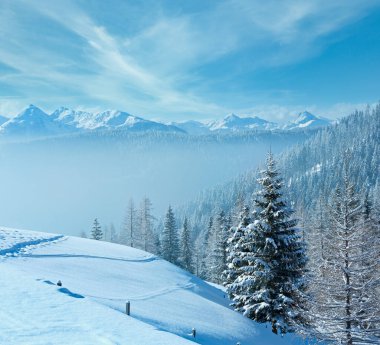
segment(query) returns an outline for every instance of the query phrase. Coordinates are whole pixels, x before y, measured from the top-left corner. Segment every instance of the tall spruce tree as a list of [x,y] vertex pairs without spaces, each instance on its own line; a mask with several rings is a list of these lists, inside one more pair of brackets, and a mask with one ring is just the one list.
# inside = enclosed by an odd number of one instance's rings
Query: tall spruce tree
[[269,153],[265,170],[261,172],[261,176],[258,180],[261,189],[258,193],[255,203],[256,209],[254,222],[247,226],[243,235],[235,247],[230,268],[237,270],[238,276],[228,289],[229,294],[233,296],[233,304],[235,308],[249,318],[261,323],[271,322],[273,333],[294,331],[295,325],[301,317],[301,298],[304,287],[304,278],[306,259],[304,244],[301,240],[299,230],[295,227],[297,222],[292,216],[293,211],[282,197],[283,182],[279,175],[273,156]]
[[180,243],[180,249],[181,253],[180,258],[180,265],[181,267],[189,272],[193,272],[193,247],[191,243],[190,232],[190,228],[189,223],[187,217],[185,217],[181,234]]
[[179,264],[179,255],[180,253],[178,236],[174,214],[171,207],[170,205],[166,214],[162,236],[161,247],[161,254],[164,259],[174,264]]
[[92,229],[91,234],[92,239],[99,240],[101,240],[103,236],[102,230],[97,218],[95,218]]

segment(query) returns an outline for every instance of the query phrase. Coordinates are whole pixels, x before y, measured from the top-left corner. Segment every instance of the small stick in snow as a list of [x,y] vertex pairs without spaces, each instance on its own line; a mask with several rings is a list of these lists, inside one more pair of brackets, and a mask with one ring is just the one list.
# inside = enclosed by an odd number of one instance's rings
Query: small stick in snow
[[195,339],[196,337],[196,332],[195,328],[192,328],[192,335]]

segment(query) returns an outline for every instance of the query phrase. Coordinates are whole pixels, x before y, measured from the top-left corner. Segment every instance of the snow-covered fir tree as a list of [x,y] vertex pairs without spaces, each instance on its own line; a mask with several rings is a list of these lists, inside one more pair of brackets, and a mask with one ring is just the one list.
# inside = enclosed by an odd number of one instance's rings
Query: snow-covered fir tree
[[294,331],[296,323],[301,320],[301,298],[304,287],[304,278],[306,261],[305,246],[300,237],[299,230],[295,227],[297,222],[292,216],[293,211],[282,197],[283,182],[279,175],[273,156],[269,153],[265,170],[261,172],[261,178],[257,179],[261,189],[255,202],[256,210],[254,222],[246,227],[243,238],[239,239],[234,249],[232,263],[229,269],[236,269],[238,276],[228,289],[229,294],[233,296],[233,304],[235,308],[246,316],[260,323],[271,322],[273,333]]
[[326,215],[327,223],[326,240],[324,244],[321,264],[312,281],[312,290],[311,312],[313,323],[313,335],[321,339],[347,345],[361,344],[374,344],[380,342],[380,298],[379,255],[380,251],[379,240],[379,233],[368,202],[365,209],[346,173],[341,187],[337,188],[331,201]]
[[180,266],[184,269],[190,272],[193,272],[193,247],[191,241],[191,232],[188,220],[185,216],[185,218],[182,229],[180,239]]
[[109,227],[109,241],[113,243],[117,243],[119,242],[118,238],[118,235],[116,231],[115,227],[113,223],[111,223]]
[[92,229],[91,234],[91,238],[97,240],[101,240],[103,236],[102,230],[97,218],[95,218]]
[[109,230],[107,225],[103,226],[102,233],[103,231],[102,241],[109,241]]
[[204,233],[203,236],[199,236],[199,237],[197,241],[197,245],[199,252],[200,259],[199,272],[199,277],[203,279],[204,280],[209,280],[210,278],[210,270],[208,266],[208,258],[210,250],[210,237],[212,232],[213,224],[214,221],[212,215],[209,219],[208,224]]
[[179,242],[176,224],[175,217],[170,205],[166,214],[164,225],[161,241],[161,254],[164,259],[174,264],[179,264],[179,259],[180,253]]
[[140,214],[139,221],[139,226],[141,234],[141,240],[139,248],[152,253],[156,252],[155,244],[155,240],[153,232],[153,222],[155,218],[152,214],[152,203],[148,197],[144,197],[141,203],[139,214]]
[[[226,263],[226,269],[223,273],[223,284],[227,289],[231,300],[234,296],[230,292],[230,286],[237,278],[241,272],[237,267],[235,260],[235,249],[239,242],[244,236],[247,226],[251,223],[250,212],[249,207],[241,203],[239,205],[240,209],[236,218],[238,221],[238,225],[230,228],[229,233],[229,237],[227,241],[226,252],[227,256]],[[238,208],[235,209],[238,211]]]
[[202,253],[203,253],[201,244],[199,242],[201,239],[200,235],[195,241],[194,248],[193,262],[194,266],[194,274],[199,277],[201,276],[201,270],[202,258]]
[[142,238],[139,233],[138,220],[138,215],[137,210],[135,206],[134,200],[131,198],[128,203],[125,217],[122,229],[120,235],[120,243],[125,244],[132,247],[136,247],[136,242]]
[[245,198],[243,193],[239,192],[238,196],[232,209],[232,225],[237,226],[241,223],[242,219],[241,220],[242,213],[247,205],[246,204]]
[[152,253],[158,256],[161,256],[161,242],[158,229],[155,229],[153,232],[153,242],[152,242],[154,247],[152,251]]
[[210,245],[210,249],[208,257],[208,263],[210,272],[209,277],[212,282],[219,283],[223,283],[223,273],[226,268],[227,256],[226,249],[228,236],[227,221],[224,211],[221,211],[215,218],[212,228],[211,233],[209,240]]

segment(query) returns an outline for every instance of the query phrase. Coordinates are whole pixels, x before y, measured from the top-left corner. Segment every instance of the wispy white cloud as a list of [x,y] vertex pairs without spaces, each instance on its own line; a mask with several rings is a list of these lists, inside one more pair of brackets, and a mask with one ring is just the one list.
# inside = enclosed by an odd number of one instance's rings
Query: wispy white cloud
[[[365,16],[377,2],[368,0],[336,1],[330,3],[322,0],[306,1],[293,0],[284,2],[270,0],[265,2],[252,0],[228,0],[191,11],[167,12],[163,11],[152,15],[152,23],[136,31],[129,30],[127,34],[115,33],[92,18],[86,9],[73,0],[58,2],[43,0],[37,2],[5,0],[0,9],[0,34],[5,37],[0,48],[0,61],[15,69],[1,76],[0,81],[18,89],[20,98],[40,100],[45,96],[52,103],[59,101],[69,105],[110,105],[140,114],[172,118],[176,115],[191,114],[195,117],[214,116],[243,108],[238,104],[232,105],[225,102],[222,86],[209,97],[208,82],[214,76],[204,75],[200,69],[246,50],[249,62],[243,67],[252,70],[265,66],[293,63],[312,55],[323,49],[328,42],[322,38]],[[46,36],[41,36],[42,42],[37,39],[30,40],[31,25],[38,25],[40,20],[45,22]],[[58,32],[57,24],[63,32],[60,37],[62,47],[57,52],[58,42],[47,42],[50,25]],[[254,109],[273,109],[269,112],[280,118],[288,113],[280,106],[263,105]],[[241,73],[240,67],[231,65],[226,74]],[[219,71],[210,87],[223,80],[223,73]],[[24,22],[20,13],[24,13],[24,17],[36,19]],[[73,44],[73,35],[78,42]],[[253,102],[259,103],[257,98]]]

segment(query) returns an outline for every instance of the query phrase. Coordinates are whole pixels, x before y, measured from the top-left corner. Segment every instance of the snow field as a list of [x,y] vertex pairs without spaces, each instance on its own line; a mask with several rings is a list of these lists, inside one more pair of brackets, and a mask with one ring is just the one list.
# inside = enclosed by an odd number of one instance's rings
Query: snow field
[[[265,326],[256,324],[230,309],[224,292],[175,266],[148,253],[128,247],[109,243],[72,237],[59,237],[55,235],[5,229],[0,231],[2,250],[8,250],[0,263],[3,275],[0,293],[3,297],[0,306],[0,318],[5,321],[0,324],[0,344],[102,344],[177,345],[194,343],[190,334],[193,327],[197,330],[196,343],[212,345],[235,344],[239,341],[241,345],[250,344],[270,345],[275,344],[295,344],[297,339],[290,337],[281,338],[272,334]],[[127,300],[131,302],[131,316],[125,315],[125,305]],[[58,280],[63,282],[62,288],[55,285]]]

